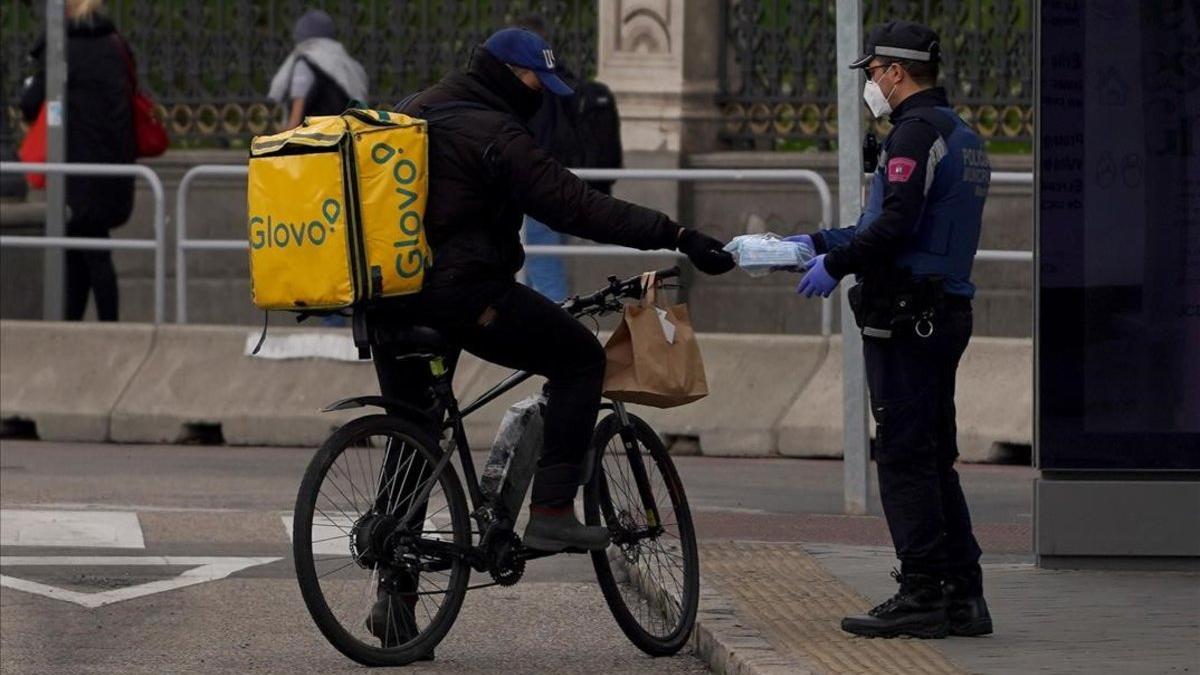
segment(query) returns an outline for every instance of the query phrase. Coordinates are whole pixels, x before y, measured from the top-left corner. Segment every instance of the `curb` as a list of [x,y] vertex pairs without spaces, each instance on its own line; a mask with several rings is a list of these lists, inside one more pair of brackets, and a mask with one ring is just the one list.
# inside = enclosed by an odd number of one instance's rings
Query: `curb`
[[699,607],[691,641],[697,655],[717,675],[812,675],[817,671],[777,651],[760,632],[740,621],[737,617],[732,601],[705,586],[702,581]]

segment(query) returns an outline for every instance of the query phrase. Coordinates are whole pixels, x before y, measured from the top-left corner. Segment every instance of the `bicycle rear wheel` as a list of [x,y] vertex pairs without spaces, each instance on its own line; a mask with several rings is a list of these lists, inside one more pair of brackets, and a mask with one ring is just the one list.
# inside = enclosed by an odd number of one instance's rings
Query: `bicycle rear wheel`
[[[471,570],[453,550],[464,550],[471,545],[472,532],[461,484],[450,464],[437,476],[430,476],[440,454],[437,442],[418,426],[400,418],[376,415],[355,419],[335,431],[311,460],[298,493],[293,525],[293,553],[297,577],[306,606],[323,635],[342,653],[360,663],[373,666],[405,665],[431,652],[451,627],[463,602]],[[419,490],[433,482],[427,503],[413,506]]]
[[620,628],[635,645],[652,656],[674,655],[687,643],[695,622],[699,597],[699,560],[694,528],[682,483],[661,440],[646,422],[630,414],[633,442],[657,504],[660,523],[651,523],[636,483],[631,458],[622,439],[622,426],[616,414],[604,418],[595,429],[592,444],[594,459],[592,474],[585,488],[585,518],[588,525],[604,524],[613,534],[613,544],[606,550],[591,553],[601,590]]

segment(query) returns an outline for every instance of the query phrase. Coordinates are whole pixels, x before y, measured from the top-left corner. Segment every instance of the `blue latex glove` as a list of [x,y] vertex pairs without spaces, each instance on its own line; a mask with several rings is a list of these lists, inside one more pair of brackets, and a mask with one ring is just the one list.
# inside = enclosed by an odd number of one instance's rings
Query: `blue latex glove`
[[797,294],[802,294],[806,297],[812,297],[817,294],[823,297],[829,297],[839,283],[839,279],[832,277],[825,268],[825,255],[823,254],[814,258],[796,290]]

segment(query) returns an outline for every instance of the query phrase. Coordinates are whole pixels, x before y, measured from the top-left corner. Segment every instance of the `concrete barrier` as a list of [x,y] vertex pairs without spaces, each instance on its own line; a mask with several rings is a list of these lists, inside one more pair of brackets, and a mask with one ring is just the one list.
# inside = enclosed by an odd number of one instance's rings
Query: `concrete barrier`
[[[956,399],[960,456],[963,461],[974,462],[995,461],[1002,456],[996,443],[1032,444],[1032,343],[1027,339],[975,337],[971,340],[958,370]],[[779,425],[779,453],[786,456],[809,457],[841,457],[843,416],[842,399],[842,350],[840,338],[833,338],[825,358],[818,371],[798,397]]]
[[[177,442],[219,427],[226,443],[316,446],[338,425],[369,410],[324,414],[319,409],[338,398],[379,392],[373,369],[368,363],[327,359],[267,360],[244,355],[249,330],[241,327],[80,324],[4,321],[0,323],[1,359],[0,418],[34,420],[40,437],[50,440],[112,440],[122,442]],[[633,410],[666,436],[695,436],[705,455],[752,456],[840,457],[842,439],[841,340],[806,336],[701,334],[700,339],[711,391],[708,398],[689,406],[665,410],[634,406]],[[975,338],[960,367],[958,396],[960,447],[965,461],[995,460],[995,443],[1030,443],[1032,426],[1031,342],[1025,339]],[[474,448],[488,448],[508,404],[539,391],[541,378],[535,378],[467,418],[468,435]],[[509,371],[464,354],[457,369],[455,387],[464,405],[503,379]],[[271,337],[313,330],[272,328]]]
[[958,371],[956,401],[960,455],[964,461],[981,462],[994,461],[1001,456],[996,443],[1031,444],[1033,425],[1033,367],[1032,344],[1029,339],[976,337],[969,344]]
[[244,356],[247,328],[167,325],[159,328],[153,350],[135,381],[112,412],[112,439],[121,442],[174,442],[185,438],[199,425],[219,425],[225,441],[232,444],[317,445],[335,426],[352,416],[348,413],[323,414],[318,411],[325,404],[340,397],[378,392],[370,365],[326,360],[300,361],[271,361]]
[[104,441],[110,439],[110,415],[120,396],[128,389],[150,352],[154,336],[154,327],[146,324],[96,324],[20,321],[1,321],[0,326],[0,419],[33,421],[40,439],[56,441]]
[[778,450],[781,455],[800,457],[841,457],[843,445],[843,419],[842,363],[843,359],[841,336],[830,339],[816,372],[806,383],[802,391],[795,397],[778,425]]
[[[166,325],[159,328],[156,343],[141,372],[112,413],[112,439],[121,442],[175,442],[207,425],[219,425],[225,442],[237,445],[317,446],[338,426],[352,418],[378,411],[375,407],[328,413],[319,412],[325,405],[343,397],[379,394],[375,371],[369,362],[351,362],[328,359],[267,360],[244,355],[248,329],[236,327]],[[268,339],[312,330],[272,328]],[[459,372],[471,376],[470,365]],[[326,329],[345,334],[349,340],[348,330]]]
[[816,372],[827,350],[827,341],[821,337],[730,334],[700,334],[699,339],[705,364],[710,393],[708,397],[688,406],[662,410],[633,405],[634,412],[646,418],[660,433],[698,437],[702,454],[728,456],[757,456],[777,454],[777,431],[779,423],[793,402]]

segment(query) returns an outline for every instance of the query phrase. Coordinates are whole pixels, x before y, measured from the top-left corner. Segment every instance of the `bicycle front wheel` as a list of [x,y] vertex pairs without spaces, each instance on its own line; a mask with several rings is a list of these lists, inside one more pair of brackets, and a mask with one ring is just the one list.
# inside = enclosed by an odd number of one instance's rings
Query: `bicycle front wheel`
[[[435,476],[431,474],[440,454],[437,442],[420,427],[406,420],[380,414],[355,419],[334,432],[312,459],[299,490],[293,522],[293,554],[298,582],[307,607],[322,634],[342,653],[365,666],[405,665],[431,652],[451,627],[462,605],[471,569],[457,553],[471,546],[472,532],[462,487],[451,465]],[[427,498],[417,503],[427,487]]]
[[[653,656],[675,655],[687,642],[695,622],[699,597],[699,560],[695,533],[683,486],[666,449],[654,431],[644,420],[629,414],[631,428],[624,430],[616,414],[604,418],[595,429],[592,444],[594,459],[591,477],[584,489],[586,524],[608,526],[614,540],[607,550],[591,553],[600,588],[620,628],[637,647]],[[638,485],[639,464],[644,470],[647,487],[657,505],[657,517],[652,518]]]

